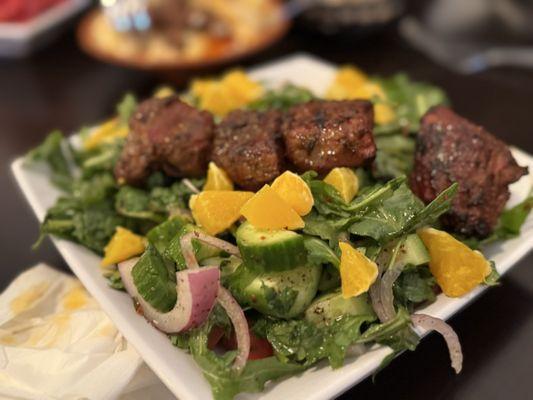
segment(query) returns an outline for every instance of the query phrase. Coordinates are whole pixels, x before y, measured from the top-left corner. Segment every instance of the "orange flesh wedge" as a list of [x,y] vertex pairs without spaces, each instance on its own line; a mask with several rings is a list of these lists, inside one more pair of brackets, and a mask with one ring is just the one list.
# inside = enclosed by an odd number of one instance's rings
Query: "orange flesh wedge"
[[101,263],[102,266],[106,266],[118,263],[127,260],[144,252],[145,248],[145,242],[144,238],[122,227],[117,227],[114,235],[104,249],[104,257]]
[[304,228],[304,222],[297,212],[274,191],[269,185],[265,185],[262,189],[257,192],[241,209],[241,214],[253,225],[257,228],[264,229],[285,229],[294,230]]
[[194,220],[200,226],[210,235],[215,235],[224,231],[230,227],[239,219],[242,206],[253,196],[252,192],[221,190],[215,190],[211,191],[204,191],[197,195],[191,197],[190,205]]
[[491,270],[490,264],[480,252],[473,250],[446,232],[437,230],[432,228],[423,228],[417,232],[423,242],[428,249],[430,256],[430,261],[429,265],[430,269],[442,291],[449,297],[459,297],[464,295],[483,282],[486,277],[490,274]]
[[345,202],[350,203],[357,193],[359,188],[359,181],[357,176],[353,170],[349,168],[343,167],[337,167],[332,169],[324,179],[324,183],[325,182],[334,187],[335,187]]
[[341,258],[340,267],[341,285],[342,297],[347,298],[357,296],[368,291],[370,287],[376,280],[378,273],[378,268],[376,264],[359,251],[346,242],[339,242],[339,246],[341,250]]
[[207,177],[206,182],[203,189],[204,191],[221,190],[227,190],[231,191],[234,187],[232,181],[224,170],[216,165],[214,162],[210,162],[208,168]]
[[290,171],[286,171],[275,179],[271,186],[272,189],[301,216],[307,215],[313,207],[314,201],[310,188],[300,176]]

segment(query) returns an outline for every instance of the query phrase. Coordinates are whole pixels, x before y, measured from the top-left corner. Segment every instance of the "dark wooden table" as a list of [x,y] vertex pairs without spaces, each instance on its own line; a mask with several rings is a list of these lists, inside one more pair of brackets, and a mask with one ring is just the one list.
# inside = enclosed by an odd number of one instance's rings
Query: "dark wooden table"
[[[156,76],[106,65],[91,59],[78,50],[71,30],[54,44],[29,59],[18,61],[0,61],[0,156],[2,172],[0,176],[0,255],[2,262],[0,278],[0,287],[4,288],[19,272],[40,261],[68,271],[66,265],[48,240],[35,252],[30,249],[38,235],[38,223],[16,186],[9,170],[10,161],[39,143],[49,130],[56,128],[69,132],[81,126],[102,120],[112,113],[115,104],[125,91],[132,91],[140,96],[147,95],[161,80]],[[517,264],[503,280],[501,286],[491,289],[478,300],[451,320],[462,341],[465,356],[464,371],[458,376],[453,375],[444,342],[436,334],[424,340],[416,352],[403,355],[378,375],[375,385],[368,379],[344,395],[342,399],[533,399],[531,381],[533,370],[533,253]],[[304,51],[338,63],[354,63],[370,73],[388,74],[403,70],[416,79],[433,82],[446,89],[457,112],[482,124],[511,144],[533,153],[533,71],[500,69],[469,77],[457,75],[436,65],[404,44],[393,29],[360,43],[350,40],[335,42],[310,37],[301,33],[293,33],[274,48],[243,64],[248,66],[298,51]]]

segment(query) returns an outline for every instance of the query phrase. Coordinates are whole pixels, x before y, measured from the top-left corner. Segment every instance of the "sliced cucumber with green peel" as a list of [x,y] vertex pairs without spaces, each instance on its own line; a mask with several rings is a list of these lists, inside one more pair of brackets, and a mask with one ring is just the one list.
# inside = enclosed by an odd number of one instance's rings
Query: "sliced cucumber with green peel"
[[237,229],[236,236],[238,246],[245,264],[250,267],[262,271],[282,271],[291,269],[305,264],[307,259],[307,253],[304,243],[304,237],[297,233],[287,230],[263,230],[255,228],[252,224],[245,222]]
[[424,244],[417,234],[410,234],[400,248],[395,262],[399,265],[406,265],[410,264],[416,266],[429,263],[430,259],[429,254]]
[[[176,263],[178,271],[186,268],[185,261],[182,254],[181,247],[181,238],[186,234],[194,231],[203,232],[199,227],[191,224],[187,224],[181,228],[181,229],[177,236],[175,236],[168,246],[165,252],[165,256]],[[219,249],[194,239],[193,238],[192,243],[196,258],[199,263],[203,260],[221,255],[222,251]]]
[[297,267],[290,270],[264,273],[259,273],[243,263],[228,279],[229,287],[231,291],[241,304],[245,304],[266,315],[286,319],[292,318],[304,312],[316,295],[322,270],[322,266],[310,266],[306,265]]
[[338,318],[346,315],[353,316],[361,315],[370,316],[375,316],[372,306],[369,304],[368,297],[366,293],[360,295],[356,297],[344,298],[339,291],[320,296],[309,306],[305,312],[305,317],[308,321],[320,326],[329,324]]

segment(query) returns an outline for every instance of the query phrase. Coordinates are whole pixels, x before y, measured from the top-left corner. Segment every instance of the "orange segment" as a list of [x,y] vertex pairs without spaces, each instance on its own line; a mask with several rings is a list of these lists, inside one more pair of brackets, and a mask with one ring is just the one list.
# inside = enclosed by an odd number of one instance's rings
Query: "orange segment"
[[207,177],[206,182],[203,189],[204,191],[217,190],[233,190],[233,184],[231,180],[225,171],[221,168],[217,166],[214,162],[210,162],[208,168]]
[[192,196],[189,203],[195,222],[205,230],[209,235],[215,235],[224,231],[237,221],[240,216],[240,211],[243,205],[253,196],[253,192],[219,190],[205,191],[197,195]]
[[342,297],[347,298],[357,296],[368,291],[370,287],[376,280],[378,273],[378,268],[376,264],[359,251],[346,242],[339,242],[339,246],[341,250],[340,270]]
[[446,295],[450,297],[459,297],[464,295],[484,281],[491,271],[490,264],[480,252],[473,250],[446,232],[437,230],[432,228],[424,228],[417,231],[420,237],[428,249],[430,256],[429,268],[436,279],[438,284]]
[[314,201],[310,188],[300,176],[290,171],[286,171],[275,179],[271,186],[272,189],[301,216],[307,215],[313,207]]
[[104,257],[101,263],[102,266],[106,266],[118,263],[127,260],[144,252],[145,248],[145,241],[143,237],[135,234],[127,229],[118,226],[114,235],[104,249]]
[[368,82],[368,76],[361,70],[353,66],[346,66],[339,68],[332,83],[326,93],[326,99],[341,100],[351,98],[351,90],[360,86]]
[[395,117],[395,112],[389,105],[385,103],[387,99],[385,93],[379,84],[370,80],[362,71],[354,67],[344,67],[339,69],[331,85],[328,89],[325,98],[334,100],[355,99],[365,99],[374,101],[375,122],[378,124],[386,124],[392,122]]
[[223,116],[234,109],[242,108],[262,95],[264,90],[261,84],[251,79],[247,74],[240,70],[234,70],[227,73],[220,79],[194,80],[191,86],[191,92],[198,100],[200,108],[207,110],[219,116]]
[[336,188],[339,193],[346,203],[349,203],[354,198],[358,191],[359,187],[359,181],[357,176],[353,170],[349,168],[342,167],[338,167],[331,170],[328,175],[324,179],[323,181]]
[[114,118],[109,120],[95,128],[93,132],[84,140],[83,145],[86,150],[92,149],[104,143],[108,143],[112,142],[118,138],[123,138],[127,136],[129,131],[128,126],[124,124],[117,118]]
[[304,228],[304,222],[294,209],[277,194],[269,185],[265,185],[262,189],[255,194],[241,209],[241,213],[254,226],[261,229],[285,229],[294,230]]

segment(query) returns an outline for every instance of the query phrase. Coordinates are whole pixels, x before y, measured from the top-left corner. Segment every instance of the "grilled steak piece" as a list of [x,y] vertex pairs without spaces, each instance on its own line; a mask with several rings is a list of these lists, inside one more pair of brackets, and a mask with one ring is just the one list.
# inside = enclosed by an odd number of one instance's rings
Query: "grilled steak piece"
[[265,184],[270,182],[284,171],[283,145],[280,132],[281,116],[278,111],[270,111],[263,113],[254,111],[236,110],[227,115],[216,128],[212,154],[212,160],[226,171],[233,182],[246,190],[256,190]]
[[458,182],[459,188],[450,211],[442,217],[442,222],[447,228],[463,235],[484,238],[491,234],[510,195],[508,185],[514,182],[527,173],[527,168],[519,166],[506,145],[481,127],[459,116],[447,107],[440,106],[431,109],[423,117],[417,143],[414,168],[410,177],[410,187],[425,203],[429,203],[442,191],[454,182]]
[[373,108],[370,102],[363,100],[351,100],[349,101],[314,101],[294,106],[286,114],[282,130],[288,159],[301,171],[314,170],[320,173],[324,173],[335,167],[357,167],[371,163],[375,157],[376,147],[373,138]]
[[205,111],[200,111],[180,101],[178,97],[173,96],[165,99],[151,98],[141,103],[130,119],[130,131],[120,158],[115,167],[115,175],[118,180],[133,184],[139,184],[154,170],[163,169],[168,176],[181,177],[190,177],[201,176],[205,173],[210,152],[214,126],[213,117]]

